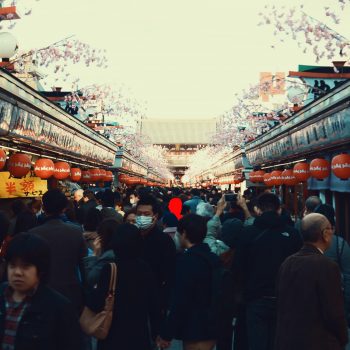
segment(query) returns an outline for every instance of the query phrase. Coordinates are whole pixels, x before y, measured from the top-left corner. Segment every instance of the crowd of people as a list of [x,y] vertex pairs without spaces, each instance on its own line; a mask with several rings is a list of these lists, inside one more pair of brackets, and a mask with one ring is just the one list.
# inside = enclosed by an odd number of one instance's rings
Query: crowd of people
[[[26,203],[20,198],[12,202],[11,213],[0,211],[1,262],[0,267],[0,349],[5,350],[116,350],[150,350],[171,348],[173,341],[181,341],[184,350],[344,350],[348,341],[348,325],[350,321],[350,249],[348,244],[335,230],[336,225],[334,209],[314,195],[306,200],[303,217],[294,222],[276,195],[268,191],[256,195],[248,189],[242,197],[236,194],[223,193],[217,188],[204,189],[156,188],[139,187],[135,189],[94,191],[78,189],[69,198],[57,188],[47,191],[42,198]],[[114,263],[117,267],[115,296],[110,327],[105,338],[96,337],[83,331],[79,319],[86,308],[97,314],[104,310],[111,288]]]

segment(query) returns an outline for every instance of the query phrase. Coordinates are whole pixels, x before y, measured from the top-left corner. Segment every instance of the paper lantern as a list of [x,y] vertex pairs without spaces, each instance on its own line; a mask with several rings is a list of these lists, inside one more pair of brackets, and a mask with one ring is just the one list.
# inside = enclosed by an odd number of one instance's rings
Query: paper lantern
[[263,183],[264,181],[264,179],[265,171],[261,170],[257,170],[259,171],[255,171],[254,178],[255,176],[255,182],[258,183]]
[[319,180],[322,180],[326,178],[330,175],[330,166],[328,161],[324,159],[320,158],[319,158],[312,160],[310,164],[310,172],[311,176]]
[[81,182],[86,183],[90,183],[91,181],[91,179],[90,170],[85,170],[87,171],[82,171],[81,178]]
[[282,178],[283,184],[285,184],[287,186],[293,186],[297,184],[298,182],[296,178],[293,173],[293,170],[291,169],[287,169],[282,172]]
[[91,169],[89,170],[90,176],[90,180],[91,182],[95,182],[99,181],[101,176],[100,175],[100,169],[94,168],[96,169]]
[[100,181],[105,181],[106,175],[106,170],[102,169],[98,169],[100,170]]
[[128,179],[128,176],[124,174],[120,174],[118,177],[118,181],[121,183],[127,184],[126,183]]
[[331,164],[331,168],[334,174],[339,178],[343,180],[346,180],[350,178],[350,155],[345,153],[336,156],[332,159]]
[[306,182],[309,178],[311,176],[310,171],[310,167],[308,163],[304,162],[300,162],[300,163],[295,164],[293,168],[293,173],[296,178],[298,182]]
[[282,171],[276,170],[271,172],[270,181],[272,186],[279,186],[283,184],[282,175]]
[[1,170],[5,167],[6,161],[6,154],[4,150],[0,149],[0,170]]
[[70,175],[70,167],[68,163],[64,162],[58,162],[54,164],[54,177],[59,180],[62,180],[68,178]]
[[271,174],[269,173],[265,173],[263,176],[263,181],[266,186],[272,186],[271,181]]
[[13,34],[6,32],[1,32],[0,35],[0,44],[1,42],[0,49],[0,58],[3,58],[8,59],[15,55],[18,49],[18,45],[17,40],[14,36]]
[[34,168],[34,172],[36,176],[41,178],[42,179],[47,179],[54,175],[55,166],[53,161],[51,159],[41,158],[35,162]]
[[75,182],[76,182],[80,181],[82,176],[82,172],[80,168],[71,168],[71,172],[70,179]]
[[243,180],[243,179],[242,175],[235,175],[234,178],[234,183],[235,185],[240,184]]
[[256,177],[255,173],[256,173],[255,171],[251,171],[249,174],[249,181],[253,183],[257,182],[256,181]]
[[106,182],[112,182],[114,177],[112,171],[106,171],[106,174],[104,180]]
[[31,161],[30,157],[26,154],[21,153],[17,153],[10,156],[8,162],[8,170],[12,176],[16,178],[20,178],[26,176],[29,172],[31,168]]

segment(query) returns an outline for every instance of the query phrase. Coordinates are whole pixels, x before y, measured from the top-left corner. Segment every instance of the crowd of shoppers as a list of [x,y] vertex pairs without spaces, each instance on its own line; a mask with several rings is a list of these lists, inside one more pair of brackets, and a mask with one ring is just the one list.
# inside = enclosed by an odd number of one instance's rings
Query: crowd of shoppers
[[[79,189],[69,198],[58,189],[48,190],[41,199],[26,204],[20,199],[13,202],[11,218],[5,211],[0,211],[0,226],[1,254],[0,277],[3,282],[0,289],[0,342],[2,350],[42,349],[113,350],[149,350],[170,348],[175,339],[181,341],[185,350],[317,350],[344,350],[348,340],[347,331],[350,318],[350,247],[344,239],[335,233],[336,226],[334,209],[314,195],[306,200],[303,218],[294,223],[276,195],[268,191],[254,197],[249,191],[242,197],[233,195],[226,197],[215,188],[204,190],[194,189],[187,191],[177,188],[162,189],[141,187],[133,190],[97,191]],[[103,312],[109,292],[113,263],[117,265],[117,279],[112,321],[106,338],[98,339],[84,333],[79,326],[79,318],[85,306],[95,313]]]

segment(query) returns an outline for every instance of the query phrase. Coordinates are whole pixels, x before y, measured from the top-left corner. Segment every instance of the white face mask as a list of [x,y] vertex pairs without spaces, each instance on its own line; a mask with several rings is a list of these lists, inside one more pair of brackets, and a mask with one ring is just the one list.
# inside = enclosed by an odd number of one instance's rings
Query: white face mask
[[135,200],[134,198],[130,198],[130,204],[133,205],[134,205],[136,201]]
[[146,230],[152,226],[153,222],[153,217],[149,216],[136,216],[136,225],[139,229],[144,230]]

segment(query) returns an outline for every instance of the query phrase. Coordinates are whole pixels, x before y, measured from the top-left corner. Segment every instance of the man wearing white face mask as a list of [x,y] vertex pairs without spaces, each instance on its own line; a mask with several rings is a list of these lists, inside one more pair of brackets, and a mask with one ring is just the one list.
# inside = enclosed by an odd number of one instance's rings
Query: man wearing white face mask
[[144,241],[144,259],[150,266],[155,274],[160,292],[162,309],[165,310],[168,304],[171,287],[173,283],[175,272],[175,266],[176,252],[175,245],[171,237],[161,231],[157,224],[160,211],[159,203],[156,198],[146,193],[145,195],[141,196],[137,204],[136,211],[136,225],[139,229]]

